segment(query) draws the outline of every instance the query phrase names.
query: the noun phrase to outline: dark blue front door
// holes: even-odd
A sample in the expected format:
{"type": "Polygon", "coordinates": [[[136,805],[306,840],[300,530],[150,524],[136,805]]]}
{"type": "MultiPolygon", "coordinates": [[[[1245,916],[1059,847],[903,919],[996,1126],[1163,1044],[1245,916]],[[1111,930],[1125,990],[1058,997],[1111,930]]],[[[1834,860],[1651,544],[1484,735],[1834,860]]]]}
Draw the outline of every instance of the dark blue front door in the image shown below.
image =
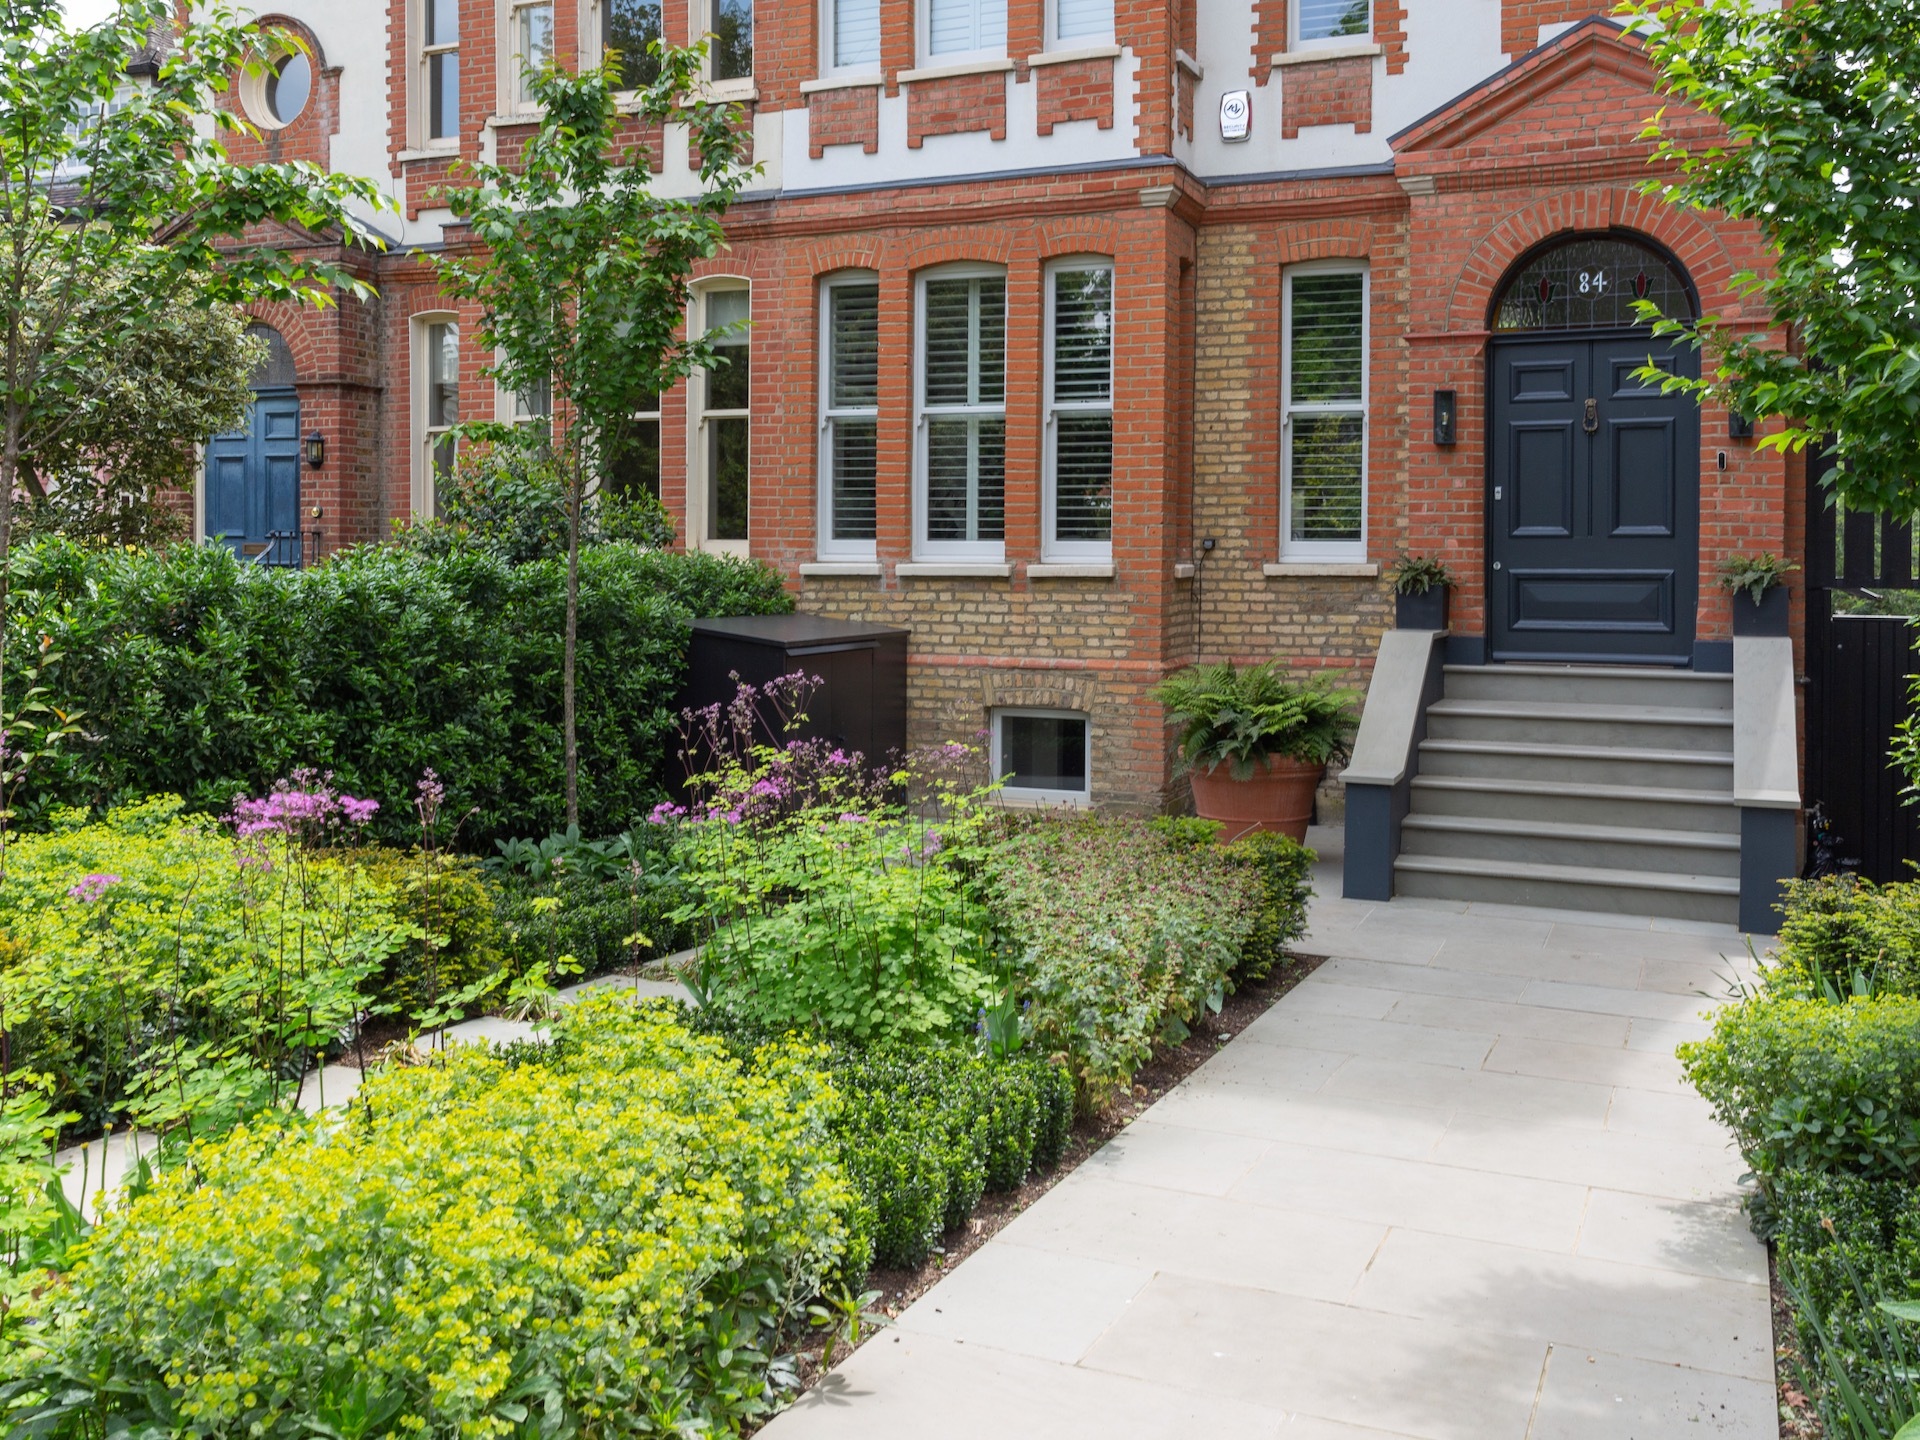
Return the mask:
{"type": "Polygon", "coordinates": [[[244,557],[270,563],[297,564],[299,560],[301,440],[299,399],[291,389],[256,391],[245,430],[212,438],[207,448],[205,525],[208,538],[219,537],[244,557]]]}
{"type": "Polygon", "coordinates": [[[1700,417],[1696,401],[1686,394],[1665,394],[1634,375],[1648,361],[1670,372],[1697,375],[1698,354],[1683,346],[1639,333],[1588,337],[1550,336],[1502,337],[1490,349],[1489,651],[1494,659],[1689,664],[1692,658],[1698,585],[1700,417]]]}

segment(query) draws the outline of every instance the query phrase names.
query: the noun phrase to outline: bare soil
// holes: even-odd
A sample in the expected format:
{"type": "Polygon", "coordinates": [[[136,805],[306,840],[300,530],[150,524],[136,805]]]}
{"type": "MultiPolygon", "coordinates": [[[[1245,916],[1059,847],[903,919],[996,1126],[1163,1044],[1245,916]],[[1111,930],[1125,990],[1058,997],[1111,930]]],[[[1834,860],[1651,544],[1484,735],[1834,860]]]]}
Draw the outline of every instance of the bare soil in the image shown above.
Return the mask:
{"type": "Polygon", "coordinates": [[[1825,1433],[1812,1401],[1800,1388],[1800,1354],[1793,1308],[1779,1277],[1777,1262],[1773,1247],[1769,1245],[1769,1263],[1779,1421],[1779,1440],[1824,1440],[1825,1433]]]}

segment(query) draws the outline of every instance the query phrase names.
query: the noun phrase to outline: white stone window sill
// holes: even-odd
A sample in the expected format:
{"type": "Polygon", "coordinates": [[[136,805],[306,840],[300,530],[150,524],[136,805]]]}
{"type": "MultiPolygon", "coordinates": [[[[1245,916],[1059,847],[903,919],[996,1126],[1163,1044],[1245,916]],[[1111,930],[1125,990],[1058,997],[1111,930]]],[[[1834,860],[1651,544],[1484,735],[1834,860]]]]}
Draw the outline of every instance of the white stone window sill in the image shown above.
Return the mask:
{"type": "Polygon", "coordinates": [[[874,73],[839,76],[830,76],[801,82],[799,90],[802,95],[836,90],[867,87],[874,88],[885,86],[884,74],[874,73]]]}
{"type": "Polygon", "coordinates": [[[411,149],[403,150],[397,154],[396,159],[401,163],[444,160],[459,158],[460,152],[458,142],[450,142],[445,145],[426,149],[411,149]]]}
{"type": "Polygon", "coordinates": [[[751,77],[708,82],[704,85],[701,98],[718,103],[738,102],[751,103],[760,100],[756,82],[751,77]]]}
{"type": "Polygon", "coordinates": [[[901,562],[895,566],[896,577],[903,579],[975,578],[982,579],[1005,579],[1011,577],[1014,567],[1010,563],[942,561],[924,561],[920,562],[901,562]]]}
{"type": "Polygon", "coordinates": [[[493,114],[484,123],[484,128],[498,129],[504,127],[537,126],[543,118],[543,112],[537,109],[517,112],[493,114]]]}
{"type": "Polygon", "coordinates": [[[1353,562],[1347,563],[1300,561],[1296,562],[1266,563],[1261,567],[1265,578],[1347,578],[1357,579],[1376,578],[1379,574],[1379,564],[1371,562],[1353,562]]]}
{"type": "Polygon", "coordinates": [[[1196,80],[1204,80],[1205,72],[1203,65],[1198,60],[1183,49],[1176,49],[1176,63],[1179,69],[1186,73],[1196,80]]]}
{"type": "Polygon", "coordinates": [[[822,561],[802,563],[799,567],[799,574],[804,578],[879,578],[883,573],[883,566],[877,561],[822,561]]]}
{"type": "Polygon", "coordinates": [[[1192,562],[1175,562],[1173,569],[1174,578],[1178,580],[1191,580],[1197,575],[1197,565],[1192,562]]]}
{"type": "Polygon", "coordinates": [[[896,77],[900,84],[984,74],[1011,72],[1015,66],[1011,58],[999,57],[945,65],[899,71],[896,77]]]}
{"type": "Polygon", "coordinates": [[[1301,49],[1273,56],[1270,63],[1273,68],[1344,59],[1377,57],[1385,53],[1383,46],[1370,42],[1310,45],[1301,49]]]}
{"type": "Polygon", "coordinates": [[[1029,793],[1011,793],[1003,789],[995,797],[998,804],[1004,808],[1016,810],[1083,810],[1091,807],[1091,798],[1084,795],[1060,795],[1054,796],[1029,793]]]}
{"type": "Polygon", "coordinates": [[[1029,66],[1034,67],[1107,59],[1118,59],[1123,52],[1118,45],[1104,45],[1044,52],[1027,57],[1029,66]]]}
{"type": "Polygon", "coordinates": [[[1030,563],[1025,567],[1028,579],[1039,580],[1093,579],[1108,580],[1114,578],[1116,572],[1114,562],[1064,562],[1030,563]]]}

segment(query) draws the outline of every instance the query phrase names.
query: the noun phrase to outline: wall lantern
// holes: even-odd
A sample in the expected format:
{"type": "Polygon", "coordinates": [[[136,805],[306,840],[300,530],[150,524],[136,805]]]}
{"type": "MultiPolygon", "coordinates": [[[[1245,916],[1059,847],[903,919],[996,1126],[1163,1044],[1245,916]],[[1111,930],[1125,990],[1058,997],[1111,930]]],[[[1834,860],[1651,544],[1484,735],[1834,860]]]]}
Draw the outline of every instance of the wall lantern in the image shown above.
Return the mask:
{"type": "Polygon", "coordinates": [[[1753,420],[1738,412],[1729,412],[1729,437],[1736,440],[1751,439],[1754,433],[1753,420]]]}
{"type": "Polygon", "coordinates": [[[1458,401],[1456,390],[1443,389],[1434,391],[1433,438],[1436,446],[1453,446],[1457,440],[1458,401]]]}
{"type": "Polygon", "coordinates": [[[305,459],[310,468],[317,470],[324,465],[326,449],[326,438],[317,428],[306,436],[304,442],[305,459]]]}

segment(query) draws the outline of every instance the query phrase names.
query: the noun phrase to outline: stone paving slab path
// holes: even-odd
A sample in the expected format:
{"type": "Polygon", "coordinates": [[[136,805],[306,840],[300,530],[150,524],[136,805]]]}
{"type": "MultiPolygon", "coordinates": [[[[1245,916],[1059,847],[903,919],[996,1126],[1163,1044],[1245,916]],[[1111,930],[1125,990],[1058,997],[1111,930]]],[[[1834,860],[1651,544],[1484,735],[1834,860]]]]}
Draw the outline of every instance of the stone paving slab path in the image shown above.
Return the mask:
{"type": "MultiPolygon", "coordinates": [[[[1303,949],[1335,957],[1006,1228],[762,1433],[776,1440],[1422,1440],[1660,1440],[1720,1436],[1765,1440],[1777,1433],[1766,1257],[1739,1210],[1741,1162],[1673,1061],[1673,1046],[1707,1030],[1700,1015],[1752,970],[1744,936],[1719,927],[1439,902],[1356,903],[1320,898],[1303,949]]],[[[1316,832],[1322,897],[1339,895],[1338,831],[1316,832]]]]}

